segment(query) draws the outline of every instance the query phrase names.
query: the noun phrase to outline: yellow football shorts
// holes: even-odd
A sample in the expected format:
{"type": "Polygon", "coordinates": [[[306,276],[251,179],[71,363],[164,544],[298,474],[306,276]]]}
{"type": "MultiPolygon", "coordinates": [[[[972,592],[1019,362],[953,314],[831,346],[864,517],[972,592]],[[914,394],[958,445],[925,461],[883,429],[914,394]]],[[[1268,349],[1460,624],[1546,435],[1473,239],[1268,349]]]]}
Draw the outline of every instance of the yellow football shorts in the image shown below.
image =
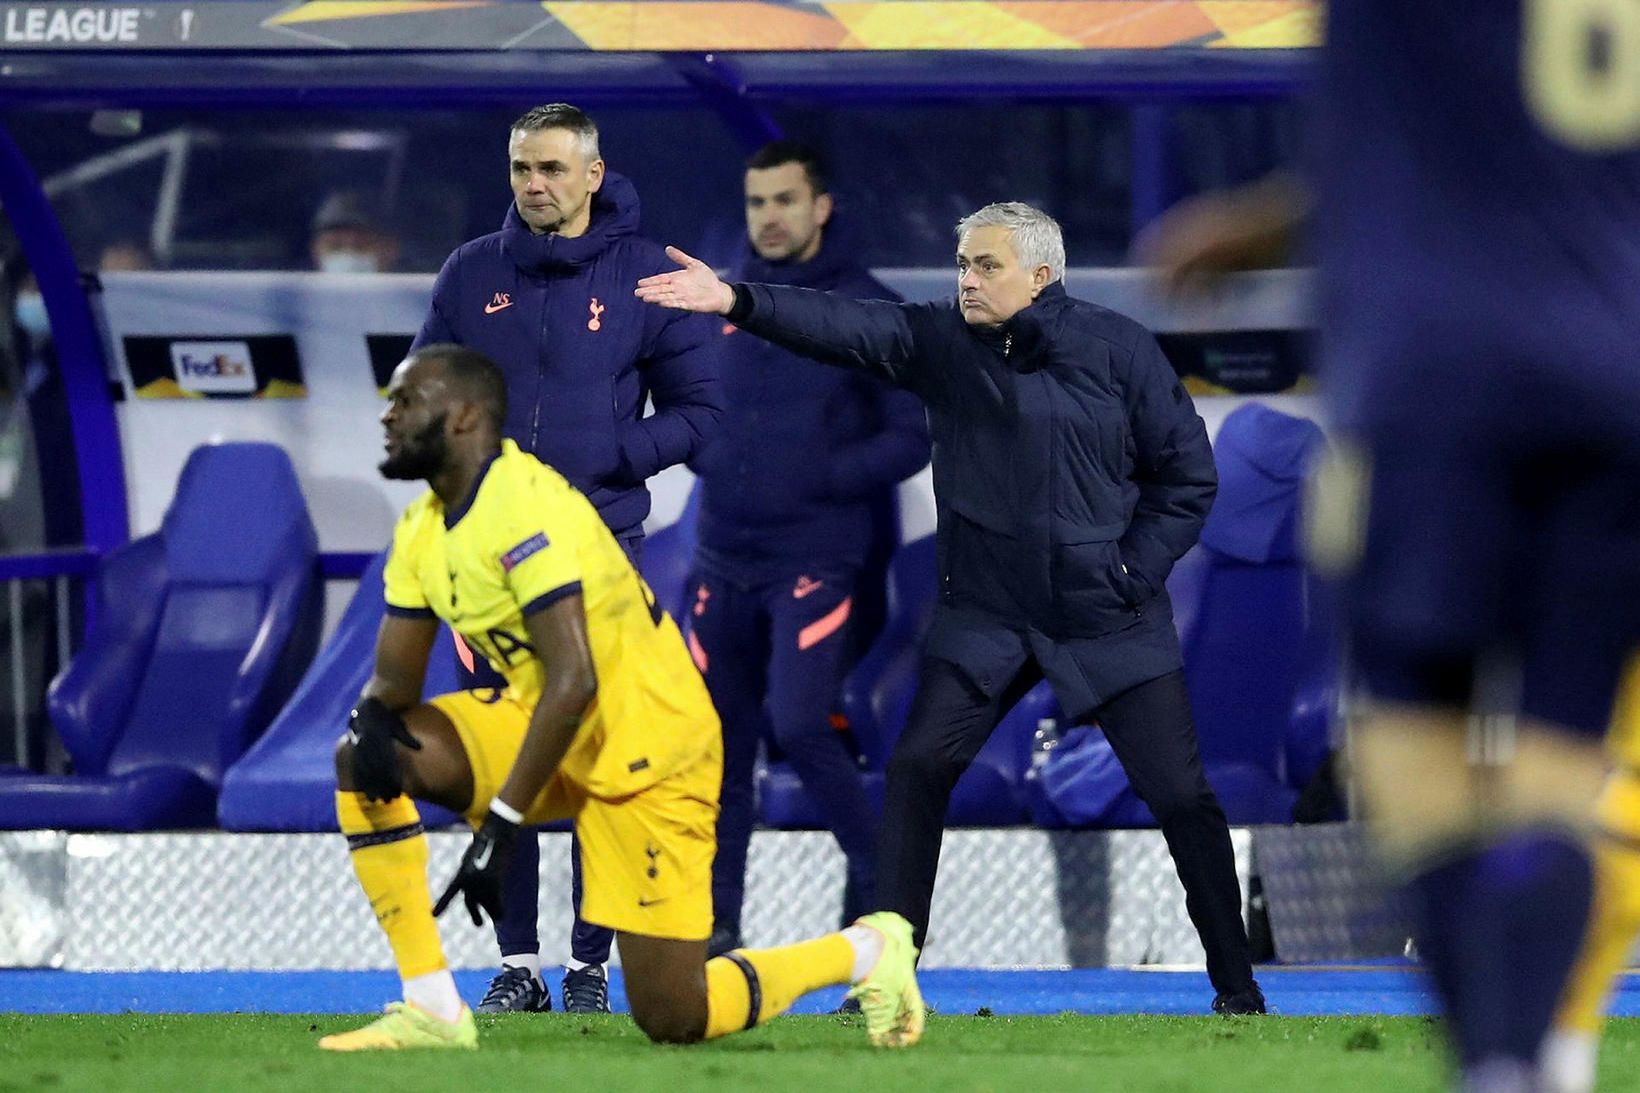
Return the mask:
{"type": "MultiPolygon", "coordinates": [[[[579,838],[583,873],[582,918],[590,923],[645,936],[684,940],[704,940],[712,929],[711,871],[716,851],[715,835],[722,768],[721,747],[712,747],[696,762],[636,794],[615,800],[591,796],[573,781],[557,773],[525,813],[526,824],[572,818],[579,838]]],[[[487,702],[496,692],[486,689],[445,694],[430,700],[455,726],[473,771],[474,793],[467,819],[479,823],[508,774],[525,738],[532,710],[506,695],[487,702]]]]}

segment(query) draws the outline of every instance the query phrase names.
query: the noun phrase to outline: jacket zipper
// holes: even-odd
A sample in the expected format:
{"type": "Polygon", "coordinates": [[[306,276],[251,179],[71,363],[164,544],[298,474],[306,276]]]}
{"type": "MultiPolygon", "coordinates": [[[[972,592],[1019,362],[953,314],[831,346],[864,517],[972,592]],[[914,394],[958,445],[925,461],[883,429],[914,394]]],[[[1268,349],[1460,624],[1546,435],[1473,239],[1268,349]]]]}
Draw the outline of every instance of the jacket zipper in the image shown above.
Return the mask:
{"type": "Polygon", "coordinates": [[[544,384],[544,371],[545,373],[543,350],[546,332],[546,305],[544,301],[541,317],[541,324],[538,330],[537,357],[537,385],[535,397],[533,401],[530,429],[530,452],[538,452],[539,442],[539,423],[544,384]]]}

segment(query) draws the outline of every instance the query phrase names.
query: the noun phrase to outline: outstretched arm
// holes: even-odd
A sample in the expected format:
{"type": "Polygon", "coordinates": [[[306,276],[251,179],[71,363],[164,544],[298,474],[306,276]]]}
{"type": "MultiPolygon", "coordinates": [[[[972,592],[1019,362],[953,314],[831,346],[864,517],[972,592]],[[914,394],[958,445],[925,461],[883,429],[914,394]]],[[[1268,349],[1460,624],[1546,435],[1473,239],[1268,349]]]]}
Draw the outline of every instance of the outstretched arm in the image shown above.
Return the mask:
{"type": "Polygon", "coordinates": [[[726,284],[706,264],[671,246],[666,253],[683,268],[640,279],[634,293],[641,299],[660,306],[724,316],[743,330],[803,356],[825,363],[864,370],[902,386],[919,389],[914,316],[923,308],[884,301],[860,300],[793,286],[726,284]]]}
{"type": "Polygon", "coordinates": [[[734,303],[734,294],[730,286],[718,278],[710,266],[675,247],[669,245],[666,249],[667,256],[681,266],[679,270],[645,277],[636,284],[635,295],[643,301],[674,309],[709,314],[727,315],[734,303]]]}

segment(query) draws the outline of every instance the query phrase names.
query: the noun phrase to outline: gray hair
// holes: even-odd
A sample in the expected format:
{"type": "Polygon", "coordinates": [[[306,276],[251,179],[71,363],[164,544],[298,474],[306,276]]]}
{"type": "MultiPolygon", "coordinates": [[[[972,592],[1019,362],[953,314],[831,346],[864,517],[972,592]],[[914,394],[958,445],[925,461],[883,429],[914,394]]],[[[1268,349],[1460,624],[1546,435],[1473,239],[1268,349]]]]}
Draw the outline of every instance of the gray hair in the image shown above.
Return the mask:
{"type": "Polygon", "coordinates": [[[512,124],[510,132],[532,132],[550,129],[566,129],[575,135],[579,149],[589,163],[600,158],[598,128],[586,113],[573,105],[565,103],[553,103],[535,107],[525,113],[512,124]]]}
{"type": "Polygon", "coordinates": [[[1043,264],[1049,266],[1051,281],[1061,281],[1064,276],[1066,259],[1061,227],[1052,217],[1040,210],[1020,202],[991,203],[957,222],[955,230],[958,240],[977,227],[1002,227],[1010,232],[1010,244],[1021,263],[1030,271],[1043,264]]]}

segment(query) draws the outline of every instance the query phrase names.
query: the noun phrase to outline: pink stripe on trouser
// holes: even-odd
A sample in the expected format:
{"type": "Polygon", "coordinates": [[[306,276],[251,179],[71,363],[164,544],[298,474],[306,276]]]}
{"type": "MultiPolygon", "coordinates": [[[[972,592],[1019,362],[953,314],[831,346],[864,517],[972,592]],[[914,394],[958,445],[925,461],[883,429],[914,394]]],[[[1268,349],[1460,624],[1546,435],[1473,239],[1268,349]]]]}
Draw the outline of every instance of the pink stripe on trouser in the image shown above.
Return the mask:
{"type": "Polygon", "coordinates": [[[460,634],[452,630],[455,650],[459,660],[468,673],[475,673],[475,656],[460,634]]]}
{"type": "Polygon", "coordinates": [[[826,639],[838,630],[847,620],[850,614],[852,605],[852,596],[846,598],[832,611],[825,616],[803,628],[798,634],[798,649],[806,650],[826,639]]]}
{"type": "Polygon", "coordinates": [[[687,643],[693,660],[698,670],[703,674],[707,673],[709,660],[708,656],[692,628],[688,635],[687,643]]]}

